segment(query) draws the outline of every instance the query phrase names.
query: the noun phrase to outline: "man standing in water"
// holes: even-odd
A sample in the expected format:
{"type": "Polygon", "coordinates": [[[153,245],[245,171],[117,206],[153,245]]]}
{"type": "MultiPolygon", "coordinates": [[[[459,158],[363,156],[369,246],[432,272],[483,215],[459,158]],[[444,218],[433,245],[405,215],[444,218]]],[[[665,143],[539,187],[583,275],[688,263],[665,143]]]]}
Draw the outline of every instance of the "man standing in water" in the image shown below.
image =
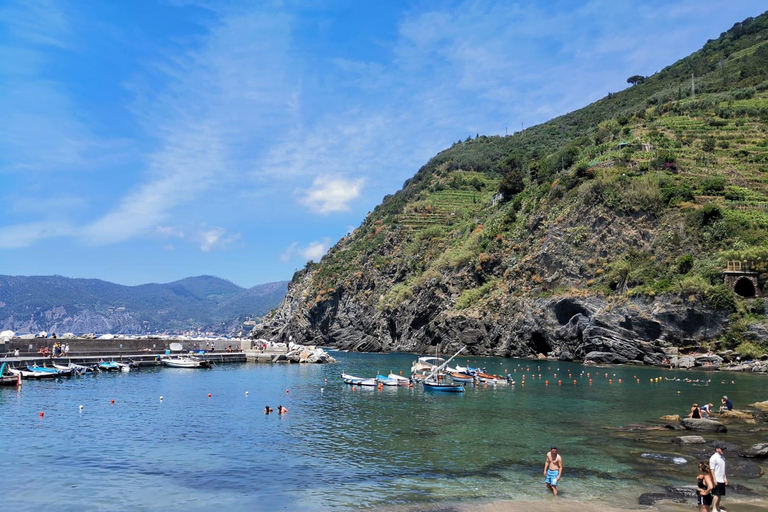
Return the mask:
{"type": "Polygon", "coordinates": [[[726,487],[728,484],[728,480],[726,474],[726,463],[723,452],[723,447],[717,446],[714,454],[710,457],[709,464],[715,481],[714,484],[714,488],[712,491],[713,498],[712,507],[713,512],[719,512],[720,510],[722,497],[724,497],[726,493],[726,487]]]}
{"type": "Polygon", "coordinates": [[[561,456],[559,455],[555,446],[551,446],[550,450],[547,454],[544,469],[545,481],[547,488],[553,492],[554,496],[558,496],[557,485],[562,474],[563,464],[561,456]]]}

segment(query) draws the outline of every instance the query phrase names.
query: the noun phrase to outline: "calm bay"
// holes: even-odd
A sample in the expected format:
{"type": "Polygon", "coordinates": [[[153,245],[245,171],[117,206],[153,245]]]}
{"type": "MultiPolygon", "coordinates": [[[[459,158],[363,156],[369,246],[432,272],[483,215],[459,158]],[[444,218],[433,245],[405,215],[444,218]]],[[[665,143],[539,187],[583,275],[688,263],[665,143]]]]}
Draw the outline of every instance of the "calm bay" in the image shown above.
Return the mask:
{"type": "MultiPolygon", "coordinates": [[[[341,371],[367,377],[391,371],[407,375],[415,356],[403,354],[332,353],[339,363],[326,365],[232,364],[205,370],[155,368],[126,373],[76,377],[49,382],[25,381],[22,389],[0,389],[3,435],[0,440],[5,508],[19,510],[47,507],[57,510],[202,510],[217,506],[222,510],[336,510],[494,501],[539,501],[548,500],[542,474],[545,452],[556,443],[566,464],[560,487],[563,500],[632,507],[641,493],[661,491],[665,485],[692,485],[696,475],[695,456],[670,442],[681,432],[629,431],[620,427],[632,424],[663,425],[659,417],[666,414],[686,415],[692,402],[719,404],[720,396],[728,394],[737,409],[768,398],[766,377],[735,373],[670,371],[646,367],[590,367],[566,362],[460,357],[457,363],[484,366],[492,373],[514,375],[517,386],[468,386],[464,395],[447,395],[406,388],[353,388],[340,381],[341,371]],[[262,413],[266,404],[276,409],[279,404],[290,410],[284,415],[262,413]]],[[[767,432],[730,432],[714,438],[742,445],[765,438],[767,432]]],[[[765,478],[731,479],[755,492],[751,500],[767,496],[765,478]]]]}

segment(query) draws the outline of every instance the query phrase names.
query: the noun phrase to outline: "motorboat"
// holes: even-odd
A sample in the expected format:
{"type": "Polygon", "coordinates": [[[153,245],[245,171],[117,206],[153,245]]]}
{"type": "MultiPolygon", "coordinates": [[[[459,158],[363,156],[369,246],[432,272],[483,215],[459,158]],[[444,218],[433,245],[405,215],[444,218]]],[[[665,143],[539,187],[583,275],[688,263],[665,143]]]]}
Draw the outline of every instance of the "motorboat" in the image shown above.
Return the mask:
{"type": "Polygon", "coordinates": [[[121,369],[120,365],[116,362],[112,361],[103,361],[99,363],[98,364],[98,368],[103,371],[120,371],[121,369]]]}
{"type": "Polygon", "coordinates": [[[0,366],[0,386],[19,386],[21,383],[20,378],[21,378],[20,374],[18,375],[14,375],[9,373],[7,376],[5,373],[6,363],[2,363],[0,366]]]}
{"type": "Polygon", "coordinates": [[[463,383],[471,383],[475,381],[475,377],[469,374],[460,372],[449,372],[448,374],[453,381],[463,383]]]}
{"type": "Polygon", "coordinates": [[[364,379],[360,377],[353,376],[342,372],[341,377],[343,381],[347,384],[353,385],[357,385],[364,379]]]}
{"type": "Polygon", "coordinates": [[[48,372],[38,372],[32,371],[28,369],[27,370],[14,368],[9,368],[8,370],[11,374],[15,376],[20,375],[24,379],[33,379],[54,378],[59,377],[58,373],[48,372]]]}
{"type": "Polygon", "coordinates": [[[380,375],[376,375],[378,376],[374,379],[376,380],[378,384],[380,384],[384,386],[398,386],[399,384],[398,380],[396,379],[389,378],[388,376],[380,375]]]}
{"type": "Polygon", "coordinates": [[[27,370],[34,373],[44,377],[44,375],[51,374],[54,376],[71,376],[73,370],[69,369],[59,369],[52,367],[41,366],[34,364],[27,366],[27,370]]]}
{"type": "Polygon", "coordinates": [[[180,356],[176,357],[171,357],[162,359],[162,365],[174,368],[206,368],[210,367],[210,362],[206,360],[185,356],[180,356]]]}
{"type": "Polygon", "coordinates": [[[387,377],[390,379],[396,380],[399,386],[400,385],[407,386],[411,385],[411,379],[403,376],[392,373],[390,373],[387,377]]]}
{"type": "Polygon", "coordinates": [[[445,392],[464,393],[464,386],[457,384],[450,384],[437,382],[433,380],[428,379],[423,382],[424,389],[431,391],[445,392]]]}

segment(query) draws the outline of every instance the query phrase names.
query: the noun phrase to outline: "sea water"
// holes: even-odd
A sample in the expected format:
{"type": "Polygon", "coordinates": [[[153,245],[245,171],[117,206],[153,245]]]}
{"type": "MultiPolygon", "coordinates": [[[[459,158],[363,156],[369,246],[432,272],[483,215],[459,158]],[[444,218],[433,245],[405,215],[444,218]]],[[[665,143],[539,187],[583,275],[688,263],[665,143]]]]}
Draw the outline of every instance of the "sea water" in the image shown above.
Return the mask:
{"type": "MultiPolygon", "coordinates": [[[[692,402],[719,404],[721,395],[728,395],[737,408],[767,399],[767,377],[733,373],[668,371],[649,367],[593,367],[564,362],[465,357],[456,363],[487,367],[488,373],[511,374],[517,385],[468,386],[463,394],[426,392],[420,387],[363,388],[346,385],[339,379],[342,371],[365,378],[392,371],[407,376],[414,355],[332,353],[339,362],[326,365],[266,364],[229,364],[206,370],[155,368],[123,373],[90,375],[50,381],[25,381],[22,389],[0,389],[0,463],[5,510],[27,510],[44,507],[55,510],[211,510],[340,510],[488,500],[547,500],[542,474],[546,451],[556,444],[565,463],[560,496],[577,501],[599,500],[616,505],[633,505],[641,493],[662,491],[664,486],[695,483],[697,457],[670,442],[679,432],[632,430],[628,424],[661,425],[660,415],[688,413],[692,402]],[[287,406],[288,414],[263,414],[266,407],[287,406]]],[[[765,496],[765,484],[760,479],[738,482],[765,496]]],[[[707,438],[750,443],[732,433],[707,438]]]]}

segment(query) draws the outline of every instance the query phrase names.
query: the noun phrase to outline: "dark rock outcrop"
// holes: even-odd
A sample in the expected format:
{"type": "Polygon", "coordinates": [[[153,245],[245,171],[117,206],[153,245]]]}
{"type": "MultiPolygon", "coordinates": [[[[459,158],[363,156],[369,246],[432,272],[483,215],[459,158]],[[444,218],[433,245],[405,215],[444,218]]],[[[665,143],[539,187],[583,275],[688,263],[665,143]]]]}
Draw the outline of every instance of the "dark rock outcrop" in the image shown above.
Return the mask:
{"type": "Polygon", "coordinates": [[[727,427],[720,422],[715,420],[707,419],[685,418],[681,422],[682,426],[688,430],[698,432],[706,432],[727,433],[727,427]]]}
{"type": "Polygon", "coordinates": [[[751,458],[764,458],[768,457],[768,443],[758,443],[744,450],[738,451],[738,455],[742,457],[751,458]]]}
{"type": "Polygon", "coordinates": [[[658,501],[671,501],[677,503],[685,503],[686,499],[685,497],[675,493],[669,492],[664,492],[662,493],[644,493],[638,498],[638,502],[640,505],[651,506],[655,505],[658,501]]]}

